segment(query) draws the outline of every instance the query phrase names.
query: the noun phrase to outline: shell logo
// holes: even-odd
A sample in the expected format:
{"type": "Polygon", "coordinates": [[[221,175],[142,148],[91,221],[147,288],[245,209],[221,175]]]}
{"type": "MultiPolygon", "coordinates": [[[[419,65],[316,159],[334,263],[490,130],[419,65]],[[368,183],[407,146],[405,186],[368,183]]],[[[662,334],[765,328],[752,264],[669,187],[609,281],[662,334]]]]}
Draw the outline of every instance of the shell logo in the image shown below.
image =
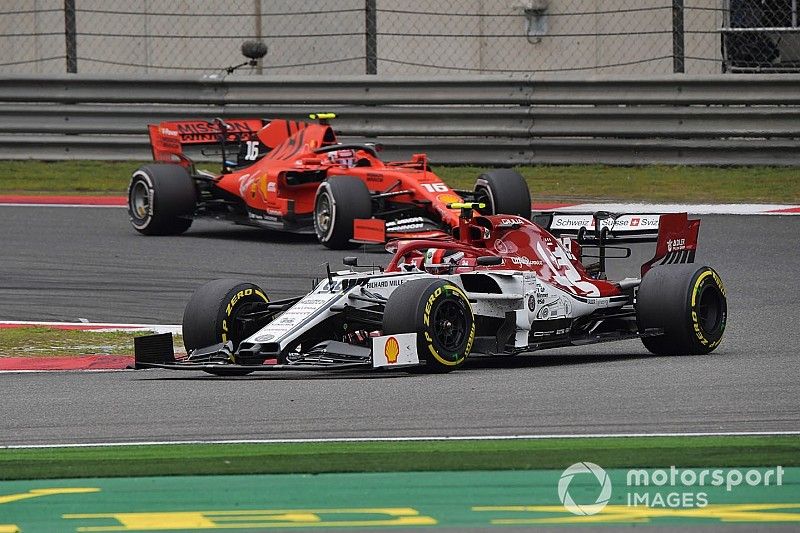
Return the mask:
{"type": "Polygon", "coordinates": [[[384,353],[388,363],[393,364],[397,362],[399,354],[399,343],[395,337],[390,337],[386,342],[384,350],[384,353]]]}

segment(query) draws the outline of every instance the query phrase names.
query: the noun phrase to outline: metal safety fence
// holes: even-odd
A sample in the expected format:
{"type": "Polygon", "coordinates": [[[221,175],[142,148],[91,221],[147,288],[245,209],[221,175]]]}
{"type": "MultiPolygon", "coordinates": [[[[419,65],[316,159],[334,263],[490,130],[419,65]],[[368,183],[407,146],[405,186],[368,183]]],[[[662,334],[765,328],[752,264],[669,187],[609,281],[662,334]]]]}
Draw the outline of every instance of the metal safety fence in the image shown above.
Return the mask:
{"type": "Polygon", "coordinates": [[[173,74],[226,75],[226,68],[242,63],[239,47],[243,40],[259,40],[268,46],[268,55],[257,64],[238,70],[235,75],[316,75],[325,77],[362,74],[423,76],[430,75],[570,72],[574,73],[652,75],[680,72],[699,75],[735,72],[800,72],[800,32],[797,0],[439,0],[6,0],[0,4],[0,73],[22,72],[45,74],[68,72],[155,76],[173,74]]]}
{"type": "Polygon", "coordinates": [[[800,75],[663,76],[642,78],[613,76],[588,79],[545,76],[397,77],[353,76],[332,78],[323,83],[312,77],[255,76],[235,78],[179,77],[151,79],[64,74],[57,76],[20,75],[0,77],[0,159],[150,159],[146,125],[165,120],[258,117],[306,118],[309,112],[334,111],[338,116],[333,125],[343,140],[382,142],[386,159],[407,159],[412,153],[427,152],[434,163],[504,166],[551,163],[769,165],[800,165],[800,75]]]}

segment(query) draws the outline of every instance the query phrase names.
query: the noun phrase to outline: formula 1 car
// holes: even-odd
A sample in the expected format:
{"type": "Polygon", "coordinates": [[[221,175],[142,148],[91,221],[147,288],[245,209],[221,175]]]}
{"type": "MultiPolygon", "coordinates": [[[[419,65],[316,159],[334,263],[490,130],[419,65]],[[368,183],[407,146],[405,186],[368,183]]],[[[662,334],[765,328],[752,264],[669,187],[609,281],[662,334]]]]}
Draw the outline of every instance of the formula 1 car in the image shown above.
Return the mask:
{"type": "Polygon", "coordinates": [[[267,120],[256,119],[166,122],[148,126],[155,164],[144,165],[133,173],[128,192],[130,221],[136,230],[147,235],[181,234],[190,227],[194,218],[208,217],[277,230],[299,233],[315,233],[322,244],[333,249],[349,248],[360,242],[382,243],[391,238],[427,238],[447,236],[451,228],[458,224],[458,210],[449,209],[446,205],[466,201],[477,201],[486,204],[483,214],[504,213],[530,218],[531,203],[527,184],[519,174],[509,169],[498,169],[478,176],[472,191],[454,191],[430,170],[425,154],[415,154],[409,161],[383,162],[378,158],[379,144],[340,144],[329,122],[334,114],[312,114],[320,123],[308,123],[281,119],[267,120]],[[214,174],[198,170],[193,160],[184,153],[184,147],[204,147],[215,146],[223,161],[221,174],[214,174]]]}
{"type": "Polygon", "coordinates": [[[358,266],[355,258],[344,259],[350,270],[328,274],[308,295],[271,302],[263,289],[252,283],[227,279],[213,281],[199,288],[188,302],[182,323],[187,358],[175,360],[170,333],[136,338],[135,355],[137,368],[191,369],[226,375],[272,370],[340,369],[359,367],[422,367],[425,371],[446,372],[460,367],[470,354],[509,355],[549,348],[640,338],[647,350],[659,355],[707,354],[719,346],[727,321],[726,291],[718,273],[710,267],[693,265],[700,220],[689,220],[686,214],[620,215],[597,213],[590,215],[547,214],[539,225],[521,217],[503,215],[473,216],[476,204],[462,203],[450,206],[462,210],[459,226],[450,240],[404,240],[388,243],[394,255],[386,268],[358,266]],[[623,243],[656,242],[655,256],[641,266],[641,278],[606,280],[605,263],[612,257],[627,257],[623,243]],[[590,257],[600,259],[586,267],[581,261],[590,257]]]}

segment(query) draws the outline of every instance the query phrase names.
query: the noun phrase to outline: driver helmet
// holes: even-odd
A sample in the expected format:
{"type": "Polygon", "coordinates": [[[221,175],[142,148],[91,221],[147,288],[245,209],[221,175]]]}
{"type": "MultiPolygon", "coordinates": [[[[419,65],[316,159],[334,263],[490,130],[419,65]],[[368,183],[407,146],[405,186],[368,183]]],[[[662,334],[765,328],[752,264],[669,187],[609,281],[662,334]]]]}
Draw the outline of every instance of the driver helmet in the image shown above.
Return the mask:
{"type": "Polygon", "coordinates": [[[426,272],[433,274],[440,274],[451,273],[456,265],[464,258],[464,252],[439,248],[428,248],[425,253],[423,265],[426,272]]]}
{"type": "Polygon", "coordinates": [[[331,162],[343,168],[350,168],[354,167],[356,163],[355,150],[351,149],[340,149],[328,153],[328,157],[331,162]]]}

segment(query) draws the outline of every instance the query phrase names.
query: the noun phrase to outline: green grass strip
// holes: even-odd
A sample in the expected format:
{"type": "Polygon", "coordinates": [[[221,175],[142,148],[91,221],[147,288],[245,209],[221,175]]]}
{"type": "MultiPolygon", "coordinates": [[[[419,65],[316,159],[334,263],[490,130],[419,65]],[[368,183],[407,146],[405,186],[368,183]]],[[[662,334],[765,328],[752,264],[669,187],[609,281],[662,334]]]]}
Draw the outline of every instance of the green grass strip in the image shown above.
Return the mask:
{"type": "MultiPolygon", "coordinates": [[[[78,330],[62,329],[43,326],[24,327],[0,329],[0,357],[46,357],[72,355],[133,355],[134,337],[151,334],[151,331],[140,331],[136,332],[122,331],[101,332],[92,330],[78,330]]],[[[174,347],[179,354],[184,352],[181,335],[173,335],[174,347]]]]}
{"type": "MultiPolygon", "coordinates": [[[[720,203],[731,202],[800,203],[800,170],[790,167],[707,167],[654,165],[629,167],[596,165],[523,166],[516,169],[527,179],[533,198],[537,201],[580,200],[618,200],[651,202],[720,203]]],[[[59,194],[114,195],[125,194],[132,172],[139,166],[146,163],[131,161],[0,161],[0,194],[59,194]]],[[[458,167],[434,167],[434,171],[454,188],[471,189],[476,178],[485,168],[456,166],[458,167]]],[[[213,172],[219,171],[219,165],[205,163],[200,166],[213,172]]]]}
{"type": "Polygon", "coordinates": [[[358,472],[493,470],[560,469],[577,462],[590,461],[608,468],[677,466],[681,467],[800,466],[800,436],[761,436],[699,437],[636,437],[505,440],[293,443],[285,444],[191,444],[72,448],[25,449],[0,449],[0,480],[171,475],[358,472]]]}

